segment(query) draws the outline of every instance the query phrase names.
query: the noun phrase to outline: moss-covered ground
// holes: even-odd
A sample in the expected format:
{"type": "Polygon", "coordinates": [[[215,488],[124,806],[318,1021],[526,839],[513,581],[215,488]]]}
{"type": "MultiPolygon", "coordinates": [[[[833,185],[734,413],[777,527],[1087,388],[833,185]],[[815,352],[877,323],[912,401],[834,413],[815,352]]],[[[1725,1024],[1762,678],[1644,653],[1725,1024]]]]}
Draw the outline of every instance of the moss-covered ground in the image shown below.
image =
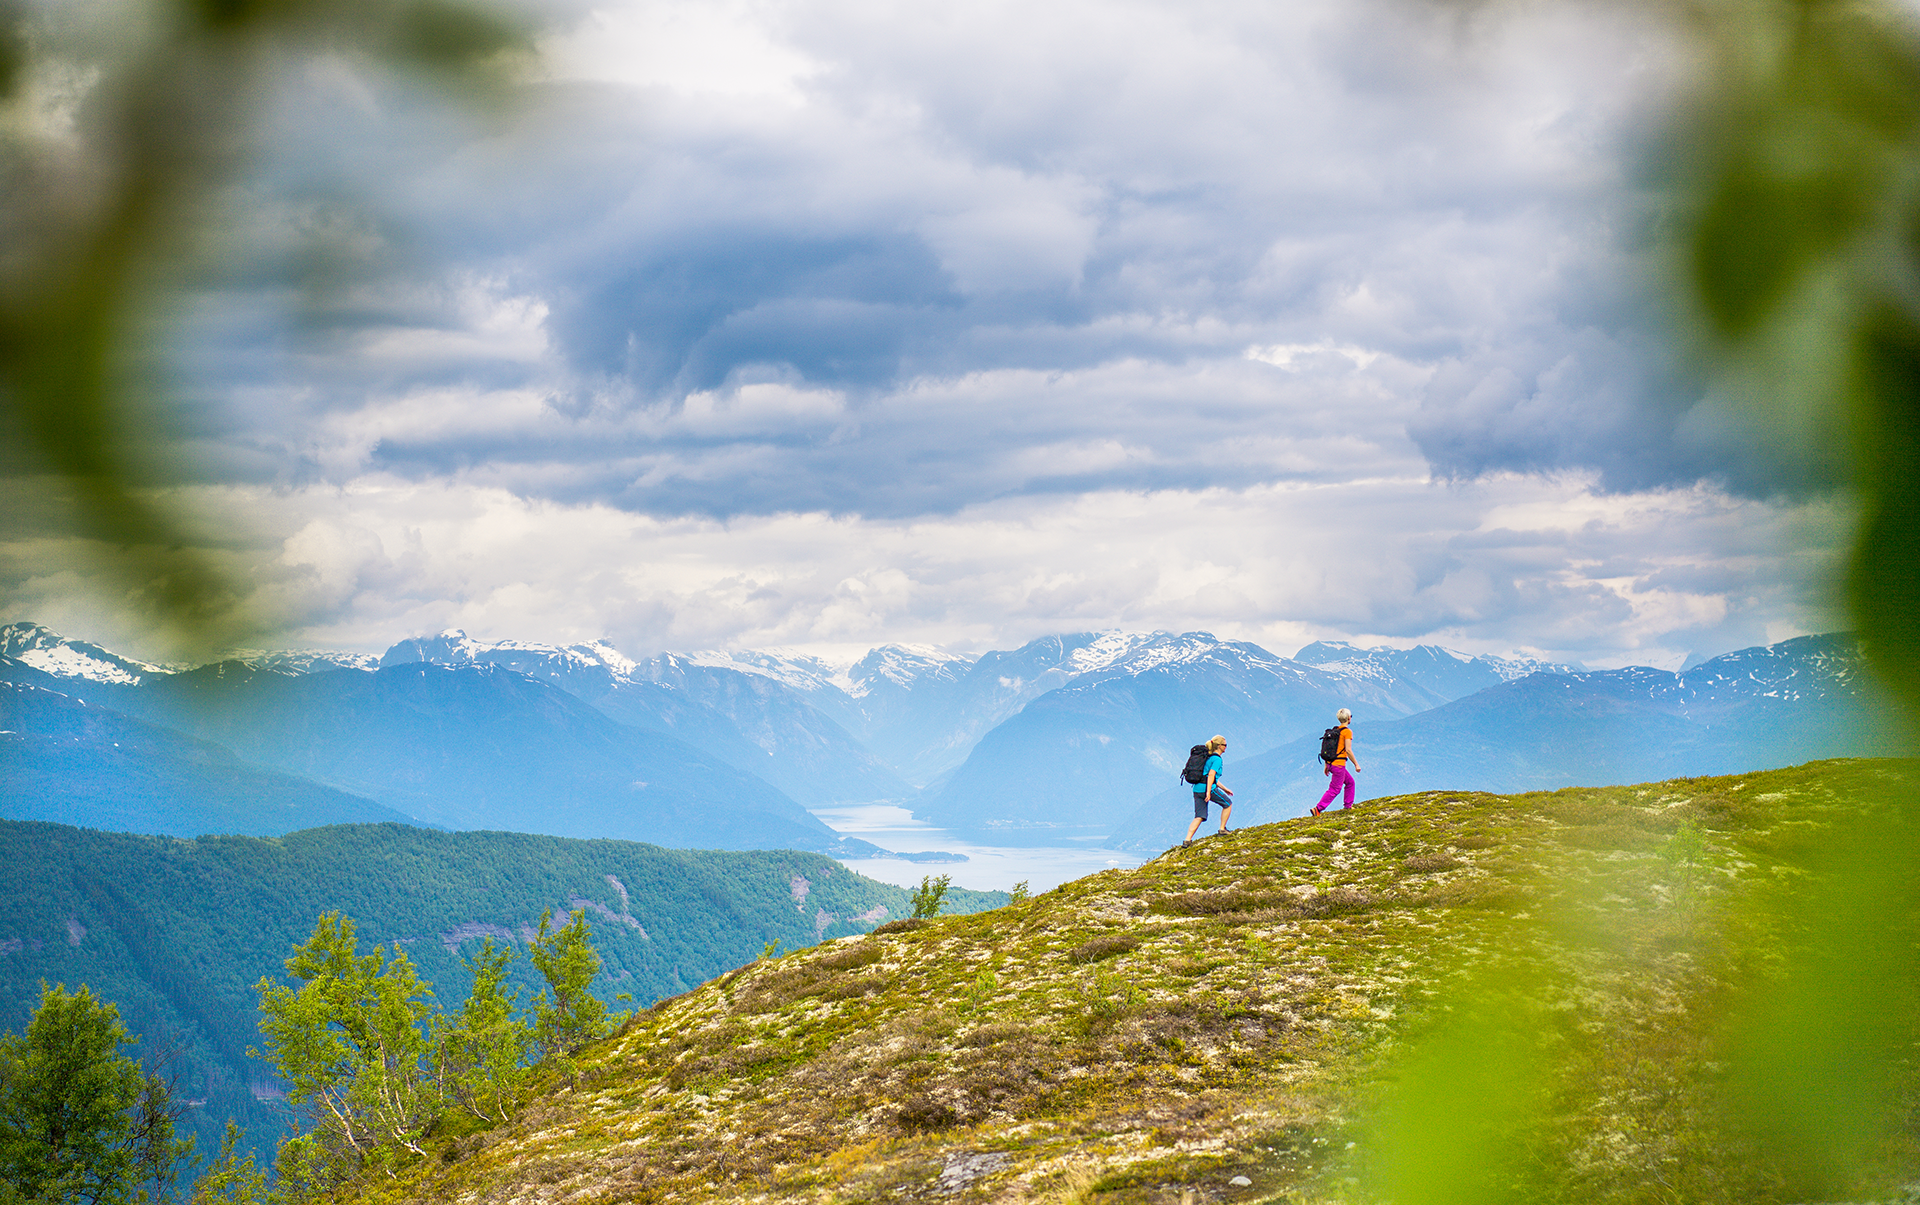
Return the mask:
{"type": "MultiPolygon", "coordinates": [[[[1904,787],[1913,765],[1842,761],[1746,775],[1506,797],[1438,792],[1373,801],[1354,810],[1210,837],[1130,871],[1107,871],[994,911],[894,926],[750,964],[646,1011],[585,1057],[571,1083],[548,1082],[509,1126],[452,1140],[400,1181],[365,1186],[359,1199],[483,1202],[810,1201],[1356,1202],[1374,1200],[1395,1173],[1378,1122],[1419,1034],[1499,997],[1521,1024],[1541,1074],[1537,1105],[1518,1125],[1526,1157],[1503,1173],[1509,1197],[1590,1202],[1779,1201],[1765,1151],[1722,1108],[1715,1020],[1736,988],[1773,965],[1791,940],[1780,902],[1806,874],[1826,835],[1904,787]]],[[[1859,1195],[1887,1194],[1920,1174],[1913,1127],[1889,1136],[1859,1195]]]]}

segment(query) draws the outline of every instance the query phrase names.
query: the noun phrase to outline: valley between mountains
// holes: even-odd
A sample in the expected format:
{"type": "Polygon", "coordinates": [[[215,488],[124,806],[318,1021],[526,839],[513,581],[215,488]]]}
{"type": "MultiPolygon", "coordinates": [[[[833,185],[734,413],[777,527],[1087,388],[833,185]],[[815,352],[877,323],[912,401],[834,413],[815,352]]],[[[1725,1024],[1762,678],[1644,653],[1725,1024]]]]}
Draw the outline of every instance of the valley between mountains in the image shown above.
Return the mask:
{"type": "MultiPolygon", "coordinates": [[[[1805,929],[1796,901],[1823,872],[1823,851],[1854,827],[1910,809],[1915,763],[1850,761],[1750,774],[1507,796],[1441,791],[1383,799],[1353,812],[1238,831],[993,910],[883,928],[749,964],[653,1006],[527,1099],[508,1125],[444,1138],[396,1180],[367,1182],[344,1198],[368,1202],[641,1202],[645,1201],[1350,1202],[1407,1199],[1420,1176],[1464,1175],[1458,1200],[1595,1202],[1893,1200],[1920,1176],[1920,1137],[1909,1124],[1871,1136],[1869,1156],[1844,1184],[1796,1165],[1793,1142],[1753,1130],[1735,1107],[1724,1018],[1819,933],[1805,929]],[[1465,1155],[1419,1147],[1420,1128],[1397,1124],[1438,1081],[1442,1120],[1477,1142],[1465,1155]],[[1441,1076],[1407,1060],[1449,1027],[1468,1044],[1441,1076]],[[1488,1085],[1529,1084],[1515,1107],[1488,1085]]],[[[1914,1011],[1905,1009],[1887,1051],[1892,1082],[1908,1101],[1920,1094],[1914,1011]]],[[[1919,918],[1912,907],[1869,920],[1911,947],[1919,918]]]]}

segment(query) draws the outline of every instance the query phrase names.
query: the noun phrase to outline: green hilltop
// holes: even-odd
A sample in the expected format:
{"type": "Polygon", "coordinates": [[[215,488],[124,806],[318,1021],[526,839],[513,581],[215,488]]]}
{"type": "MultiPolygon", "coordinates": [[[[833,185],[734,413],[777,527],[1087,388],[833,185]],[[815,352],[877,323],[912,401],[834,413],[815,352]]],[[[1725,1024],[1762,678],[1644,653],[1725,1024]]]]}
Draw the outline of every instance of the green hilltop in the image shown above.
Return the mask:
{"type": "MultiPolygon", "coordinates": [[[[0,821],[0,859],[9,880],[0,897],[0,1029],[23,1032],[44,981],[80,986],[117,1005],[147,1058],[175,1046],[180,1097],[198,1102],[188,1121],[210,1152],[228,1116],[238,1119],[267,1157],[286,1120],[271,1068],[245,1052],[259,1042],[256,984],[263,976],[284,979],[283,962],[323,913],[342,911],[357,921],[362,947],[400,943],[446,1009],[456,1009],[472,985],[465,963],[488,937],[523,950],[543,911],[584,910],[605,969],[593,988],[615,1010],[648,1004],[757,957],[771,941],[793,948],[866,930],[911,912],[911,892],[856,875],[824,855],[791,851],[687,851],[616,840],[582,840],[500,832],[446,832],[394,824],[332,826],[275,837],[162,837],[102,832],[37,822],[0,821]]],[[[1007,894],[952,889],[946,898],[957,913],[1003,903],[1007,894]]],[[[520,957],[510,980],[529,1000],[539,979],[520,957]]]]}
{"type": "MultiPolygon", "coordinates": [[[[1819,937],[1793,929],[1787,899],[1835,833],[1909,789],[1915,763],[1851,760],[1734,776],[1511,796],[1432,792],[1373,801],[1358,810],[1213,836],[1133,870],[1103,872],[992,911],[898,924],[749,964],[644,1011],[525,1101],[514,1121],[487,1132],[445,1136],[400,1179],[362,1185],[357,1201],[759,1201],[1354,1202],[1405,1199],[1431,1160],[1472,1160],[1476,1152],[1421,1150],[1396,1086],[1420,1079],[1422,1039],[1460,1021],[1489,1043],[1447,1100],[1460,1112],[1491,1107],[1473,1077],[1526,1078],[1526,1110],[1487,1118],[1519,1150],[1479,1168],[1486,1201],[1676,1202],[1797,1200],[1772,1148],[1728,1109],[1719,1019],[1743,985],[1764,981],[1789,945],[1819,937]]],[[[1920,1146],[1910,1108],[1844,1188],[1857,1199],[1883,1199],[1920,1175],[1920,1146]]],[[[1912,1015],[1905,1017],[1899,1078],[1906,1101],[1920,1099],[1912,1015]]],[[[1834,917],[1835,924],[1915,925],[1904,916],[1834,917]]]]}

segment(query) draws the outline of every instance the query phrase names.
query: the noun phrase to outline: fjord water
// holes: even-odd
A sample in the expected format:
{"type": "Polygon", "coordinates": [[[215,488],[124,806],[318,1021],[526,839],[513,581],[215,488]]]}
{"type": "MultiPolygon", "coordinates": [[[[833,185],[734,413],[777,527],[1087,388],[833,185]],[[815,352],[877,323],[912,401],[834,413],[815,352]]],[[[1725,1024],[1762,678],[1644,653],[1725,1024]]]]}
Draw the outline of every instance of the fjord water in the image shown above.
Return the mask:
{"type": "MultiPolygon", "coordinates": [[[[976,890],[1010,890],[1023,879],[1034,894],[1103,869],[1136,867],[1145,860],[1139,853],[1092,847],[1002,847],[975,844],[914,818],[909,809],[893,803],[838,804],[811,809],[816,816],[837,831],[898,852],[943,851],[967,856],[965,863],[928,863],[886,858],[839,859],[850,870],[884,883],[916,888],[925,875],[951,875],[954,885],[976,890]]],[[[1182,820],[1172,830],[1167,844],[1176,844],[1186,821],[1182,820]]]]}

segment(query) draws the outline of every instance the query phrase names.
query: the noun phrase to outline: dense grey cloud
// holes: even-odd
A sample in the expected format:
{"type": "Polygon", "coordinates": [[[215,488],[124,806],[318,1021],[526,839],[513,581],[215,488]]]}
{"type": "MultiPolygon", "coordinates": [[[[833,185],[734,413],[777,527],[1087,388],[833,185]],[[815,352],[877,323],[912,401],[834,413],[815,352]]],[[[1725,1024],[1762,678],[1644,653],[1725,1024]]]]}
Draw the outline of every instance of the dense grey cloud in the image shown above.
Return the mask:
{"type": "Polygon", "coordinates": [[[262,338],[272,296],[237,288],[225,317],[208,323],[199,365],[245,398],[235,464],[278,464],[287,481],[382,471],[424,479],[478,465],[504,488],[654,511],[726,514],[821,508],[897,517],[1011,494],[1287,480],[1320,457],[1276,461],[1263,435],[1312,443],[1336,406],[1367,457],[1397,462],[1414,445],[1443,473],[1597,465],[1615,489],[1685,481],[1715,467],[1698,446],[1665,456],[1646,419],[1680,387],[1620,296],[1625,169],[1641,96],[1666,84],[1656,39],[1626,22],[1569,8],[1515,19],[1388,4],[971,6],[953,14],[822,0],[814,3],[592,9],[555,28],[541,106],[503,129],[460,125],[393,85],[337,67],[304,78],[279,117],[280,143],[301,149],[254,182],[253,263],[318,244],[369,275],[310,308],[302,340],[262,338]],[[1326,347],[1389,359],[1411,370],[1356,407],[1349,358],[1297,354],[1265,383],[1242,371],[1250,349],[1326,347]],[[722,85],[657,61],[689,46],[715,65],[741,45],[773,65],[765,76],[722,85]],[[718,426],[687,415],[773,388],[832,402],[718,426]],[[472,415],[419,422],[423,394],[466,391],[472,415]],[[1025,371],[1107,383],[1093,392],[1005,385],[1025,371]],[[1058,470],[1044,451],[1093,446],[1119,450],[1058,470]],[[538,395],[511,420],[490,393],[538,395]],[[1185,432],[1215,435],[1205,455],[1185,432]]]}

